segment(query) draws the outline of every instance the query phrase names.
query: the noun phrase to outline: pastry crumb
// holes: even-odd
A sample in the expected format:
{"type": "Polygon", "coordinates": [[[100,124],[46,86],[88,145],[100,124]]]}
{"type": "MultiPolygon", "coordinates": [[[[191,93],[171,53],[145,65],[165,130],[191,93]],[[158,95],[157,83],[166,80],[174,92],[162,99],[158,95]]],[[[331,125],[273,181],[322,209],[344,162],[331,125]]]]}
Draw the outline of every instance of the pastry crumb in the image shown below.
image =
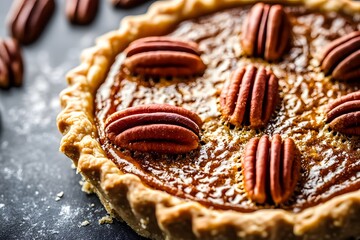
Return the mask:
{"type": "Polygon", "coordinates": [[[64,192],[62,191],[56,194],[56,196],[55,201],[59,201],[64,195],[64,192]]]}
{"type": "Polygon", "coordinates": [[[84,227],[90,225],[90,222],[87,220],[86,220],[82,222],[79,227],[84,227]]]}
{"type": "Polygon", "coordinates": [[[94,192],[93,186],[90,183],[85,180],[83,180],[79,182],[80,184],[81,186],[82,184],[82,188],[81,190],[86,193],[89,194],[95,193],[94,192]]]}
{"type": "Polygon", "coordinates": [[[102,225],[103,224],[112,224],[113,222],[113,217],[109,215],[105,215],[107,216],[103,216],[100,220],[99,218],[98,223],[102,225]]]}

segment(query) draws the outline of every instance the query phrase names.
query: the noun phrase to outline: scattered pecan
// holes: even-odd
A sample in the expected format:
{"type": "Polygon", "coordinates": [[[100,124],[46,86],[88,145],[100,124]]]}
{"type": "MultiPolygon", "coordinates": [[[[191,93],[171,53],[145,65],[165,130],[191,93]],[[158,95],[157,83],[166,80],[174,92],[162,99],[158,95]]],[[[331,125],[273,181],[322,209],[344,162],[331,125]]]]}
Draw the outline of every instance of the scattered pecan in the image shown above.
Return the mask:
{"type": "Polygon", "coordinates": [[[114,7],[121,8],[129,8],[134,7],[143,3],[147,2],[149,0],[111,0],[111,2],[114,7]]]}
{"type": "Polygon", "coordinates": [[[254,65],[249,65],[247,68],[243,67],[236,70],[226,82],[220,96],[220,102],[222,113],[229,121],[231,123],[237,126],[245,123],[245,124],[249,123],[252,128],[259,128],[268,123],[275,109],[276,103],[279,97],[278,88],[278,79],[273,73],[263,68],[257,69],[254,65]]]}
{"type": "Polygon", "coordinates": [[[197,148],[199,144],[199,134],[202,122],[198,115],[193,112],[180,107],[164,104],[152,104],[128,108],[110,115],[107,119],[105,125],[105,132],[108,139],[114,144],[121,147],[136,151],[164,153],[173,153],[175,154],[188,152],[197,148]]]}
{"type": "Polygon", "coordinates": [[[124,61],[124,66],[132,73],[143,75],[162,77],[169,76],[174,77],[183,76],[200,75],[204,72],[206,67],[200,57],[197,44],[193,42],[177,40],[169,37],[148,37],[132,42],[125,51],[126,53],[126,58],[124,61]]]}
{"type": "Polygon", "coordinates": [[[244,182],[244,186],[248,196],[251,200],[261,204],[267,202],[273,201],[276,205],[287,201],[293,193],[300,174],[300,163],[295,156],[296,146],[293,140],[289,138],[285,139],[283,143],[280,135],[277,134],[273,136],[271,143],[268,136],[266,135],[260,138],[252,138],[248,143],[246,147],[244,156],[242,163],[244,182]]]}
{"type": "Polygon", "coordinates": [[[321,62],[321,67],[325,74],[332,74],[333,79],[342,80],[352,80],[360,78],[360,31],[356,31],[335,40],[328,45],[325,50],[321,62]]]}
{"type": "Polygon", "coordinates": [[[9,38],[4,40],[0,38],[0,88],[8,88],[13,86],[18,87],[22,85],[23,77],[23,63],[22,56],[19,44],[15,39],[9,38]]]}
{"type": "Polygon", "coordinates": [[[29,44],[33,42],[38,38],[53,14],[55,7],[55,0],[14,0],[12,8],[9,14],[9,27],[13,37],[17,39],[20,43],[25,44],[29,44]]]}
{"type": "Polygon", "coordinates": [[[244,22],[241,39],[241,44],[245,55],[257,57],[261,57],[269,61],[275,61],[281,58],[288,47],[291,34],[291,25],[286,13],[281,5],[270,5],[262,3],[256,3],[251,9],[244,22]]]}
{"type": "Polygon", "coordinates": [[[357,91],[344,96],[336,100],[327,106],[327,121],[332,129],[339,132],[346,134],[353,135],[360,135],[360,91],[357,91]]]}
{"type": "Polygon", "coordinates": [[[65,12],[66,10],[66,15],[69,21],[74,24],[85,25],[90,23],[95,18],[98,8],[99,0],[66,0],[66,5],[65,12]]]}

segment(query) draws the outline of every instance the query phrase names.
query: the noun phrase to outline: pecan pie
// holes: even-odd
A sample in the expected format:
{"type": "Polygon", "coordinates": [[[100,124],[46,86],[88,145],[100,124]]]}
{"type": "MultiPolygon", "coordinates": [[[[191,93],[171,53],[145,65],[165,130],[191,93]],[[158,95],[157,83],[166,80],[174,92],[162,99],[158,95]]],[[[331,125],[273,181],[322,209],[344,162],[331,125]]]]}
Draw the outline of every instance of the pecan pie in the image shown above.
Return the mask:
{"type": "Polygon", "coordinates": [[[180,0],[155,3],[144,16],[124,18],[120,28],[99,38],[95,47],[84,51],[81,64],[67,75],[68,87],[61,94],[62,111],[57,120],[59,129],[63,134],[60,150],[73,160],[78,170],[93,187],[108,212],[125,221],[140,235],[154,239],[344,239],[360,237],[360,70],[360,4],[345,0],[322,1],[318,0],[270,1],[273,5],[239,0],[180,0]]]}

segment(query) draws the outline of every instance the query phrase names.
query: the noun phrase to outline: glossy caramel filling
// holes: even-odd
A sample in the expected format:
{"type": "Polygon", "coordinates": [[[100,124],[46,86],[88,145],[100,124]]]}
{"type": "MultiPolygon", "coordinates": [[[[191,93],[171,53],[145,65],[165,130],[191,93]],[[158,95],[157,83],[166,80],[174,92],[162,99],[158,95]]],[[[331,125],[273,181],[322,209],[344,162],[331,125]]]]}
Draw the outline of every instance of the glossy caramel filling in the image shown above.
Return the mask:
{"type": "Polygon", "coordinates": [[[101,143],[109,158],[115,162],[121,171],[137,175],[147,184],[152,187],[182,198],[191,199],[215,208],[251,211],[262,208],[281,208],[296,212],[344,193],[360,189],[360,137],[347,136],[331,131],[325,121],[324,111],[327,103],[341,96],[360,89],[360,81],[349,83],[335,81],[325,78],[319,67],[319,55],[326,44],[337,38],[360,28],[360,15],[355,15],[352,19],[335,13],[314,13],[302,7],[286,7],[293,25],[292,47],[279,63],[269,63],[263,60],[243,57],[240,43],[241,27],[249,7],[227,10],[196,19],[183,22],[169,35],[194,41],[199,44],[203,60],[207,65],[207,69],[202,77],[183,79],[146,79],[128,74],[121,66],[124,55],[119,55],[107,79],[99,89],[96,98],[95,118],[101,143]],[[166,103],[184,107],[199,114],[204,122],[201,135],[201,145],[199,149],[183,155],[165,155],[134,152],[118,148],[110,143],[104,136],[104,122],[108,116],[118,110],[133,106],[151,103],[166,103]],[[284,138],[290,137],[294,140],[301,154],[301,175],[294,194],[288,202],[279,206],[267,205],[259,205],[249,201],[243,188],[241,168],[241,158],[246,144],[252,137],[267,134],[271,136],[277,132],[284,138]],[[219,95],[224,82],[232,70],[250,63],[271,69],[279,79],[281,101],[267,126],[260,130],[253,130],[248,127],[234,128],[221,117],[219,103],[219,95]]]}

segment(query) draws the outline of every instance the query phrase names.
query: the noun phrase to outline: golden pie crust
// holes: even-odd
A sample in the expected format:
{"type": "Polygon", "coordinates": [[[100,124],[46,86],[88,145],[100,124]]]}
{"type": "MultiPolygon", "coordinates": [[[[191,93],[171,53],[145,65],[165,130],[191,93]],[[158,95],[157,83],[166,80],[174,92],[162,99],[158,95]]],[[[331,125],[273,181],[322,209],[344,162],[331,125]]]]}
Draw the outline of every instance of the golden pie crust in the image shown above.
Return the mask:
{"type": "MultiPolygon", "coordinates": [[[[249,213],[244,213],[231,210],[216,210],[208,208],[194,201],[180,199],[162,191],[156,190],[147,186],[134,174],[124,173],[107,157],[98,140],[96,126],[94,122],[94,100],[97,89],[103,83],[116,56],[120,53],[135,39],[153,35],[164,35],[180,22],[224,9],[249,4],[254,4],[255,0],[176,0],[172,1],[160,1],[153,4],[145,15],[124,18],[119,29],[98,38],[95,46],[83,52],[80,65],[68,73],[67,78],[68,86],[61,94],[61,105],[63,110],[58,116],[57,121],[58,127],[63,135],[60,150],[73,160],[78,170],[93,187],[107,211],[122,219],[138,233],[143,236],[153,239],[260,239],[344,239],[349,237],[360,236],[360,190],[338,196],[321,204],[296,213],[279,209],[264,209],[249,213]]],[[[346,14],[360,13],[360,3],[344,0],[282,0],[281,4],[302,4],[308,8],[324,11],[340,11],[346,14]]]]}

